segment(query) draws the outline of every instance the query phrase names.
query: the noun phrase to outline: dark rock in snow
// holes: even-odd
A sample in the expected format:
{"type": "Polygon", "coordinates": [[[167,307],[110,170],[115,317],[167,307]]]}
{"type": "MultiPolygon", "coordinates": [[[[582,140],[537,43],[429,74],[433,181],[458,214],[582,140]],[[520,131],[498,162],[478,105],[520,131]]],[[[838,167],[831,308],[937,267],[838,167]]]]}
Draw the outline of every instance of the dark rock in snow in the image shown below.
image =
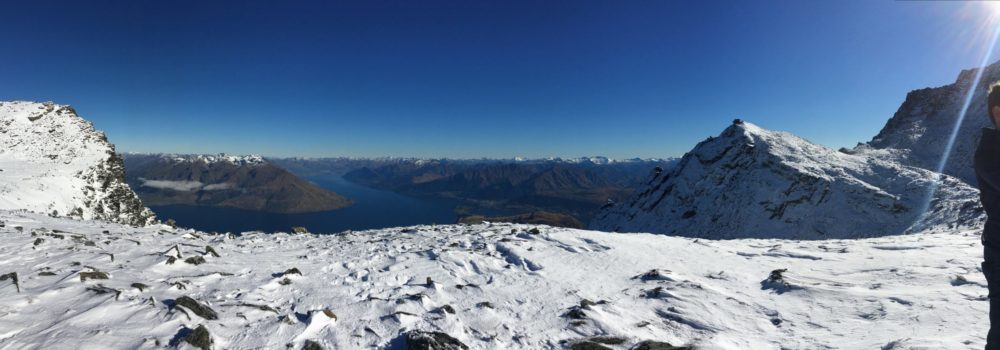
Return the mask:
{"type": "Polygon", "coordinates": [[[408,331],[405,335],[406,345],[406,349],[411,350],[465,350],[470,348],[457,339],[447,334],[439,332],[408,331]]]}
{"type": "Polygon", "coordinates": [[[92,272],[80,272],[79,274],[81,282],[85,282],[88,279],[108,279],[109,277],[106,272],[94,271],[92,272]]]}
{"type": "Polygon", "coordinates": [[[794,285],[785,280],[783,273],[787,272],[787,269],[777,269],[772,271],[767,279],[761,281],[761,289],[763,290],[770,289],[775,291],[775,293],[780,294],[802,288],[794,285]]]}
{"type": "Polygon", "coordinates": [[[2,275],[0,275],[0,281],[9,280],[13,281],[12,282],[15,286],[18,293],[20,293],[20,288],[18,276],[16,272],[12,272],[2,275]]]}
{"type": "Polygon", "coordinates": [[[571,345],[570,348],[572,350],[613,350],[613,349],[604,345],[595,342],[587,341],[581,341],[583,342],[578,342],[571,345]]]}
{"type": "Polygon", "coordinates": [[[444,305],[442,306],[435,311],[438,313],[445,313],[454,314],[456,313],[454,309],[451,305],[444,305]]]}
{"type": "Polygon", "coordinates": [[[188,343],[197,348],[204,350],[208,350],[212,349],[213,341],[210,334],[207,329],[204,325],[200,325],[186,336],[183,339],[183,341],[188,343]]]}
{"type": "Polygon", "coordinates": [[[692,350],[695,348],[688,346],[674,346],[668,343],[649,340],[641,342],[634,347],[633,350],[692,350]]]}
{"type": "Polygon", "coordinates": [[[586,313],[580,307],[576,306],[574,306],[569,310],[562,315],[564,317],[572,319],[585,319],[586,317],[586,313]]]}
{"type": "Polygon", "coordinates": [[[617,345],[625,343],[627,339],[622,337],[608,336],[599,336],[588,339],[588,341],[593,342],[604,344],[613,345],[617,345]]]}
{"type": "Polygon", "coordinates": [[[181,296],[174,301],[177,306],[182,306],[187,309],[192,311],[197,315],[205,319],[210,320],[214,320],[218,319],[217,313],[211,308],[198,302],[191,298],[187,296],[181,296]]]}
{"type": "Polygon", "coordinates": [[[306,340],[303,345],[302,350],[324,350],[324,348],[318,343],[314,341],[310,340],[306,340]]]}

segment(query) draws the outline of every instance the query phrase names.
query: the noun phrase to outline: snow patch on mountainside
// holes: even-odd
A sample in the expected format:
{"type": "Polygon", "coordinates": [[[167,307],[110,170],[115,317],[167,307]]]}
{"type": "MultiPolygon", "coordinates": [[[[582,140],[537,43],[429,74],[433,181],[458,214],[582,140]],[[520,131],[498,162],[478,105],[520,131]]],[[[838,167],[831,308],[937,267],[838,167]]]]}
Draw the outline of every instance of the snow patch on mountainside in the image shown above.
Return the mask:
{"type": "Polygon", "coordinates": [[[622,350],[648,340],[707,349],[967,349],[982,348],[987,327],[987,288],[978,267],[983,255],[976,231],[845,240],[792,241],[780,240],[707,240],[647,234],[621,234],[510,224],[419,226],[325,235],[248,233],[241,236],[211,234],[161,225],[138,229],[114,224],[50,218],[43,215],[0,211],[0,274],[16,277],[0,279],[0,349],[148,348],[182,344],[201,326],[216,349],[299,349],[311,341],[327,349],[404,348],[406,331],[442,332],[474,349],[560,349],[589,341],[622,350]]]}
{"type": "Polygon", "coordinates": [[[49,103],[18,102],[0,102],[0,209],[18,209],[83,219],[96,219],[133,225],[146,225],[155,220],[152,212],[144,206],[125,182],[122,160],[104,134],[94,129],[91,123],[79,117],[71,107],[49,103]]]}
{"type": "Polygon", "coordinates": [[[817,145],[788,133],[765,130],[752,124],[737,121],[720,135],[701,142],[681,159],[676,167],[653,175],[642,190],[625,202],[609,206],[592,224],[592,228],[608,231],[651,232],[693,237],[722,238],[757,237],[800,239],[850,238],[910,233],[914,231],[980,227],[985,218],[978,200],[978,191],[952,176],[941,176],[941,184],[920,227],[914,227],[921,217],[928,190],[939,175],[933,172],[862,154],[848,154],[817,145]]]}

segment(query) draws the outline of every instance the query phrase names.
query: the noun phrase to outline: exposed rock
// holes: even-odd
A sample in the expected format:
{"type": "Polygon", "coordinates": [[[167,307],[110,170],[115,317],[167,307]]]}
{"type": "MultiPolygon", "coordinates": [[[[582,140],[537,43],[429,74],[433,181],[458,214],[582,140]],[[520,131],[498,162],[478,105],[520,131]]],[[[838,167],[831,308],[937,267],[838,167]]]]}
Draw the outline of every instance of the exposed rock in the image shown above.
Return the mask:
{"type": "Polygon", "coordinates": [[[86,272],[88,271],[83,271],[79,273],[81,282],[85,282],[88,279],[108,279],[109,277],[107,273],[98,271],[86,272]]]}
{"type": "Polygon", "coordinates": [[[450,305],[446,304],[437,309],[436,312],[440,313],[444,313],[455,314],[456,312],[454,308],[450,305]]]}
{"type": "Polygon", "coordinates": [[[197,348],[204,350],[208,350],[212,349],[213,344],[213,340],[210,334],[207,329],[204,325],[200,325],[193,330],[193,331],[183,338],[183,341],[188,343],[197,348]]]}
{"type": "Polygon", "coordinates": [[[206,249],[206,253],[211,255],[217,258],[220,257],[221,257],[214,248],[210,246],[206,246],[205,249],[206,249]]]}
{"type": "Polygon", "coordinates": [[[187,296],[183,296],[176,299],[174,303],[178,306],[181,306],[191,311],[197,315],[207,320],[214,320],[218,319],[218,315],[213,309],[208,306],[202,304],[187,296]]]}
{"type": "Polygon", "coordinates": [[[588,339],[588,341],[604,344],[613,345],[619,345],[624,343],[628,340],[626,338],[613,336],[599,336],[593,337],[588,339]]]}
{"type": "Polygon", "coordinates": [[[415,331],[410,331],[405,334],[406,344],[408,350],[465,350],[469,348],[466,345],[457,339],[447,334],[439,332],[426,332],[413,330],[415,331]]]}
{"type": "Polygon", "coordinates": [[[115,298],[117,301],[122,291],[115,289],[106,287],[99,284],[95,286],[87,287],[87,290],[94,292],[98,294],[102,294],[115,293],[115,298]]]}
{"type": "Polygon", "coordinates": [[[337,320],[337,316],[332,310],[328,309],[323,309],[322,312],[324,315],[331,319],[336,320],[337,320]]]}
{"type": "Polygon", "coordinates": [[[961,114],[961,109],[970,90],[975,86],[965,118],[960,125],[949,157],[943,172],[959,178],[967,183],[975,185],[976,181],[973,165],[973,156],[980,139],[982,128],[993,127],[987,111],[986,98],[990,84],[1000,80],[1000,62],[987,65],[978,84],[973,84],[977,69],[961,70],[954,83],[938,87],[918,89],[910,92],[892,117],[873,139],[852,149],[853,153],[868,154],[897,161],[908,165],[936,171],[943,157],[943,153],[961,114]]]}
{"type": "Polygon", "coordinates": [[[324,348],[318,343],[314,341],[310,340],[305,340],[305,341],[301,350],[324,350],[324,348]]]}
{"type": "Polygon", "coordinates": [[[587,317],[585,312],[583,311],[581,307],[577,306],[573,306],[575,307],[572,307],[566,312],[561,316],[572,319],[584,319],[587,317]]]}
{"type": "Polygon", "coordinates": [[[770,272],[769,276],[765,280],[761,281],[761,289],[769,289],[773,290],[778,294],[782,294],[786,292],[800,288],[785,280],[784,274],[789,270],[785,269],[777,269],[770,272]]]}
{"type": "Polygon", "coordinates": [[[11,280],[11,281],[15,286],[18,293],[20,293],[20,286],[18,276],[16,272],[11,272],[6,274],[0,275],[0,281],[11,280]]]}
{"type": "Polygon", "coordinates": [[[649,340],[645,340],[636,345],[632,350],[694,350],[694,347],[684,346],[674,346],[669,343],[649,340]]]}
{"type": "Polygon", "coordinates": [[[189,264],[198,265],[208,262],[201,256],[191,256],[193,257],[186,258],[184,261],[189,264]]]}
{"type": "Polygon", "coordinates": [[[613,349],[604,345],[595,342],[587,341],[582,341],[580,342],[573,343],[570,347],[571,350],[613,350],[613,349]]]}

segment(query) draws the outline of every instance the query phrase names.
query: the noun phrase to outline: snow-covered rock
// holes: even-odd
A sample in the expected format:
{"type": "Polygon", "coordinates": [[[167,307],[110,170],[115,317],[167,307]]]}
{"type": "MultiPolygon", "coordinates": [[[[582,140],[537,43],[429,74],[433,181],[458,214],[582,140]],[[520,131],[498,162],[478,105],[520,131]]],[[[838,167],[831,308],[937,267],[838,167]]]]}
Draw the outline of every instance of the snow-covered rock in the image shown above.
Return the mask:
{"type": "Polygon", "coordinates": [[[17,101],[13,102],[0,102],[0,209],[18,209],[83,219],[96,219],[132,225],[147,225],[155,220],[153,213],[142,205],[140,200],[126,183],[122,159],[102,132],[95,130],[91,123],[79,117],[70,106],[17,101]]]}
{"type": "MultiPolygon", "coordinates": [[[[978,68],[961,71],[955,83],[939,87],[915,90],[908,93],[904,102],[879,133],[870,141],[864,144],[859,144],[852,152],[865,153],[890,159],[909,165],[932,170],[937,170],[945,151],[947,142],[961,113],[961,109],[971,88],[978,68]]],[[[973,166],[973,156],[981,135],[980,129],[993,126],[986,109],[986,98],[990,84],[1000,81],[1000,61],[986,67],[974,93],[965,119],[960,126],[953,149],[943,172],[961,179],[970,184],[976,184],[973,166]]]]}
{"type": "Polygon", "coordinates": [[[863,154],[847,154],[814,144],[788,133],[766,130],[749,123],[737,121],[718,136],[703,141],[681,159],[677,166],[653,175],[644,188],[625,202],[609,205],[590,226],[595,229],[609,231],[648,232],[694,237],[721,238],[756,237],[799,239],[848,238],[899,234],[917,231],[980,226],[985,218],[978,200],[978,191],[956,178],[944,175],[924,219],[920,221],[929,190],[938,174],[924,169],[907,166],[863,154]]]}
{"type": "Polygon", "coordinates": [[[327,349],[400,348],[408,339],[461,342],[472,349],[562,349],[587,341],[608,343],[608,348],[624,350],[648,340],[707,349],[982,349],[987,328],[987,288],[978,267],[983,255],[976,231],[847,240],[788,241],[784,240],[709,240],[646,234],[623,234],[506,224],[419,226],[328,235],[247,233],[241,236],[217,235],[159,225],[142,228],[0,211],[0,275],[16,274],[16,280],[0,277],[0,349],[159,348],[183,343],[186,336],[206,333],[216,349],[301,349],[309,342],[327,349]]]}

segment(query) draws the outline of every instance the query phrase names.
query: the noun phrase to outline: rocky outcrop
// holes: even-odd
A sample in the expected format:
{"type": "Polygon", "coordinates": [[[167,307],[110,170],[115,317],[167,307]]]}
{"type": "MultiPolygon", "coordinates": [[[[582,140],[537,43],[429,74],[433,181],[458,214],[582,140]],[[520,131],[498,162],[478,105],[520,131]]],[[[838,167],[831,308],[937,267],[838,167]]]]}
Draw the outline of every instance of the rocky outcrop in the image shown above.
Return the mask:
{"type": "Polygon", "coordinates": [[[16,101],[12,102],[0,102],[0,209],[18,209],[89,220],[93,219],[139,226],[155,222],[154,215],[140,200],[126,183],[123,160],[103,133],[95,129],[91,123],[80,117],[72,107],[59,104],[16,101]]]}
{"type": "Polygon", "coordinates": [[[641,191],[623,203],[608,205],[591,225],[594,229],[610,231],[648,232],[695,237],[718,238],[756,237],[798,239],[851,238],[898,234],[944,228],[975,227],[982,224],[984,216],[978,201],[978,191],[953,176],[940,176],[940,186],[928,204],[927,196],[939,175],[933,172],[862,154],[846,154],[814,144],[788,133],[765,130],[752,124],[737,121],[718,136],[701,142],[671,170],[653,174],[641,191]]]}
{"type": "MultiPolygon", "coordinates": [[[[961,115],[963,105],[976,77],[977,69],[963,70],[955,82],[945,86],[915,90],[908,93],[904,102],[883,128],[871,141],[857,146],[851,153],[864,153],[889,159],[908,165],[937,171],[952,131],[961,115]]],[[[986,67],[971,98],[969,108],[955,138],[955,143],[942,172],[974,185],[976,181],[972,163],[975,150],[981,134],[980,128],[992,127],[986,108],[986,98],[990,84],[1000,81],[1000,61],[986,67]]]]}

